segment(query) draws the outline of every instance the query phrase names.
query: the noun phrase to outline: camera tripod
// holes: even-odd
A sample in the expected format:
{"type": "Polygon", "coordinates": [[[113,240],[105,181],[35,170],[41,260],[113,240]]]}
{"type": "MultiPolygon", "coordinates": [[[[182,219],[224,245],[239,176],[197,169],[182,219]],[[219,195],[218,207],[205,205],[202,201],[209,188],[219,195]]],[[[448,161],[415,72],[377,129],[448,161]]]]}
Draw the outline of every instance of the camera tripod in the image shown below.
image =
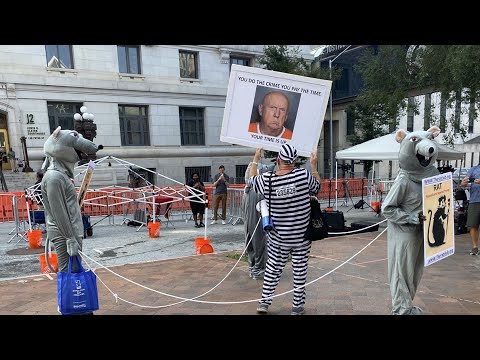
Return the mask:
{"type": "Polygon", "coordinates": [[[348,200],[349,198],[353,206],[355,206],[351,197],[349,189],[349,181],[344,178],[343,181],[344,197],[341,203],[341,206],[348,206],[348,200]]]}
{"type": "Polygon", "coordinates": [[[350,209],[345,212],[347,212],[353,209],[353,208],[358,209],[364,209],[364,205],[368,206],[371,210],[377,214],[375,215],[379,215],[380,211],[380,209],[375,209],[369,204],[364,199],[364,194],[363,196],[364,188],[364,179],[362,178],[361,198],[357,203],[353,204],[353,205],[350,209]]]}

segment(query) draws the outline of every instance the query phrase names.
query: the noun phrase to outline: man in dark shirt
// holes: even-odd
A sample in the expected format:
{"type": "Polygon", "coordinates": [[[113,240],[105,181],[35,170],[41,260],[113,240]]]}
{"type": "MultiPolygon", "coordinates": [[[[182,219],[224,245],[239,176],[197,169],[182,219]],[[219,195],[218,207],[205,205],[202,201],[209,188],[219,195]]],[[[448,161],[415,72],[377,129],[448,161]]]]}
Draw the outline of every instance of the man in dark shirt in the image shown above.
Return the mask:
{"type": "Polygon", "coordinates": [[[214,195],[214,218],[210,225],[216,224],[218,216],[218,208],[221,201],[222,204],[222,212],[221,216],[222,220],[222,224],[225,225],[226,215],[227,190],[227,188],[230,184],[229,183],[230,180],[228,175],[225,172],[225,168],[222,164],[219,168],[219,173],[215,175],[214,180],[213,186],[215,186],[214,195]]]}

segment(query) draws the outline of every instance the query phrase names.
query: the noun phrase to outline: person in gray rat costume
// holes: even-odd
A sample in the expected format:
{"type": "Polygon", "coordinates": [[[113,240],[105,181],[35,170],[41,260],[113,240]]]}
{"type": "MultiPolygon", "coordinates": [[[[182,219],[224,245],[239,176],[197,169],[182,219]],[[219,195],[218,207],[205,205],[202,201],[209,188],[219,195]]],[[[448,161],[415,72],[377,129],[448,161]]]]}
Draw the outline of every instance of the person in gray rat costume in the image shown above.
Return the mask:
{"type": "MultiPolygon", "coordinates": [[[[82,137],[76,130],[61,130],[60,125],[44,143],[44,153],[46,157],[42,167],[44,174],[41,184],[41,188],[46,217],[47,239],[47,244],[44,248],[48,248],[48,242],[52,241],[56,251],[59,271],[65,273],[68,269],[69,256],[75,256],[82,247],[84,232],[81,210],[73,181],[75,164],[81,159],[80,153],[89,154],[94,154],[104,146],[95,144],[91,141],[82,137]]],[[[77,264],[73,261],[72,272],[78,272],[77,264]]]]}
{"type": "Polygon", "coordinates": [[[425,219],[423,211],[422,179],[440,174],[438,170],[434,165],[438,152],[438,148],[434,138],[439,135],[440,131],[438,127],[434,126],[426,131],[417,131],[408,133],[400,128],[396,133],[395,140],[400,143],[399,158],[400,170],[389,192],[382,205],[382,213],[388,220],[387,247],[388,265],[388,276],[390,287],[393,315],[422,315],[424,310],[412,304],[424,270],[424,246],[423,223],[425,219]]]}
{"type": "MultiPolygon", "coordinates": [[[[267,257],[265,233],[263,229],[261,221],[258,223],[261,217],[260,213],[256,210],[256,204],[265,197],[261,194],[257,193],[247,184],[244,189],[244,193],[242,199],[241,206],[244,223],[245,236],[247,247],[247,257],[249,269],[249,276],[254,279],[263,279],[267,257]]],[[[275,164],[267,165],[263,164],[258,167],[260,175],[261,174],[268,171],[273,171],[275,167],[275,164]]],[[[245,174],[245,183],[248,183],[250,167],[251,167],[252,163],[250,163],[247,168],[245,174]]]]}

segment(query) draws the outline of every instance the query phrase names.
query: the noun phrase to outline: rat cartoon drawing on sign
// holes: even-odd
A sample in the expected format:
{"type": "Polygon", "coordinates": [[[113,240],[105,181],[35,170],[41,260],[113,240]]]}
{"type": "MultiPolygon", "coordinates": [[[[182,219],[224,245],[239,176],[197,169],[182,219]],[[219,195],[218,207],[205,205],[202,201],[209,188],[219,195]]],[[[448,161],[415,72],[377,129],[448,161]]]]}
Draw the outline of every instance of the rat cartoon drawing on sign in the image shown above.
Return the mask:
{"type": "MultiPolygon", "coordinates": [[[[433,218],[433,225],[431,231],[430,230],[432,223],[432,215],[433,213],[431,209],[428,210],[429,215],[429,219],[427,236],[427,240],[430,247],[435,247],[440,246],[445,243],[445,235],[447,231],[448,225],[448,219],[450,206],[447,207],[447,200],[445,195],[438,198],[438,207],[433,218]],[[430,236],[431,232],[433,234],[434,242],[430,242],[430,236]],[[447,209],[447,213],[445,210],[447,209]]],[[[450,198],[448,202],[450,205],[450,198]]]]}

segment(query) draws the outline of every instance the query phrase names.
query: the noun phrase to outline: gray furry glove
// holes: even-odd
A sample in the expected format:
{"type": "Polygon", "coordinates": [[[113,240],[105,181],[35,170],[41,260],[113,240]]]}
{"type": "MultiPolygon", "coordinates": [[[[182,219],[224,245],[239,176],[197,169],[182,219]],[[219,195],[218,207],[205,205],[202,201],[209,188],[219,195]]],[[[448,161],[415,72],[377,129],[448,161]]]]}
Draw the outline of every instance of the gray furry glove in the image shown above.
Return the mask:
{"type": "Polygon", "coordinates": [[[421,211],[420,213],[412,214],[409,216],[409,220],[407,221],[411,224],[415,224],[416,225],[420,224],[420,216],[424,215],[423,214],[421,211]]]}
{"type": "Polygon", "coordinates": [[[79,245],[76,239],[67,239],[66,242],[67,249],[67,253],[71,256],[75,256],[78,255],[79,245]]]}

